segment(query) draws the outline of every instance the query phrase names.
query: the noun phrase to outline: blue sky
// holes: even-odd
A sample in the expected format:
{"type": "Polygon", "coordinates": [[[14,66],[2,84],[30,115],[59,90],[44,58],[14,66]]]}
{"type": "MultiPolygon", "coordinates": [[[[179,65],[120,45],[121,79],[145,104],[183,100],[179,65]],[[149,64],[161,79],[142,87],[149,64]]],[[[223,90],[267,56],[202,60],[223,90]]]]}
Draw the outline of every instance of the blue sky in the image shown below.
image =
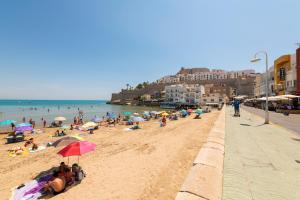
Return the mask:
{"type": "Polygon", "coordinates": [[[202,66],[233,70],[248,68],[253,68],[259,71],[263,70],[263,63],[254,65],[248,62],[255,52],[259,50],[267,50],[270,55],[270,62],[282,54],[294,53],[296,48],[295,43],[300,41],[299,15],[300,1],[294,0],[183,0],[153,0],[149,1],[133,0],[111,0],[107,1],[93,0],[46,0],[42,1],[34,0],[19,1],[18,0],[0,1],[0,67],[1,71],[0,86],[0,99],[109,99],[112,92],[116,92],[125,87],[126,83],[133,85],[143,81],[153,81],[165,75],[176,73],[181,66],[202,66]]]}

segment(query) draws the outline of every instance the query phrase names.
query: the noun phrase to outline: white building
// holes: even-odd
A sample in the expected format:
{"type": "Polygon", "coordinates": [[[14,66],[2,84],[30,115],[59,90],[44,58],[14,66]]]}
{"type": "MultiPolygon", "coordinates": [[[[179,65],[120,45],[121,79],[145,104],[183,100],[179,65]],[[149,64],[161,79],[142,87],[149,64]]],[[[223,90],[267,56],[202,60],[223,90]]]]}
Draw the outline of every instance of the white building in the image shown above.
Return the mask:
{"type": "Polygon", "coordinates": [[[199,104],[201,100],[202,95],[205,94],[205,90],[203,85],[194,84],[194,85],[181,84],[177,84],[175,85],[165,86],[165,101],[167,102],[182,103],[195,104],[199,104]]]}

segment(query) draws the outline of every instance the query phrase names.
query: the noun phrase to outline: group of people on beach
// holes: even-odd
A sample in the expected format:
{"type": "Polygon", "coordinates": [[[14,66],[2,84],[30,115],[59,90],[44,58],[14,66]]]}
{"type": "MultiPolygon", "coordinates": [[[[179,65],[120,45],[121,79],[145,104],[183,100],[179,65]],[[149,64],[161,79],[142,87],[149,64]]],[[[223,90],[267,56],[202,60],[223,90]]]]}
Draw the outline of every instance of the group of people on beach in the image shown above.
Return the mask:
{"type": "Polygon", "coordinates": [[[58,170],[53,171],[51,180],[47,182],[44,186],[43,190],[43,194],[46,195],[51,194],[56,195],[61,193],[64,192],[67,187],[72,185],[77,182],[80,182],[86,175],[79,165],[77,163],[73,164],[71,168],[63,162],[61,162],[59,168],[58,166],[58,170]]]}

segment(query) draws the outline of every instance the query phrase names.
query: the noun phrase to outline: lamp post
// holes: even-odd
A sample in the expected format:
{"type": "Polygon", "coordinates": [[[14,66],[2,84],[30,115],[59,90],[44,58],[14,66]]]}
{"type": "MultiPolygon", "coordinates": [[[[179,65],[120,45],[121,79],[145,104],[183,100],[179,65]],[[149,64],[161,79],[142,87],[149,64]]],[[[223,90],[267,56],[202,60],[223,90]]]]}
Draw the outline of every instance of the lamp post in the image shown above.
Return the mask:
{"type": "Polygon", "coordinates": [[[257,55],[260,54],[264,54],[265,56],[266,72],[266,84],[265,88],[266,92],[266,98],[265,115],[265,124],[269,124],[269,120],[268,103],[268,92],[269,88],[268,79],[269,74],[268,67],[268,55],[266,51],[261,51],[257,52],[254,56],[254,58],[250,61],[253,62],[257,62],[261,60],[261,58],[258,58],[257,55]]]}

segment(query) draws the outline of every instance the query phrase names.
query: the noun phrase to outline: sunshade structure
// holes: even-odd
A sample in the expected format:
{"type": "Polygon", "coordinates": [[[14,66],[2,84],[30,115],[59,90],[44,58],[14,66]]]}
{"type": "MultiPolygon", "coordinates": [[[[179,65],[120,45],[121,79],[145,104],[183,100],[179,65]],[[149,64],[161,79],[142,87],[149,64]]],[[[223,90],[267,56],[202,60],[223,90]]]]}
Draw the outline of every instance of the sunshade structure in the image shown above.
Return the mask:
{"type": "Polygon", "coordinates": [[[139,116],[139,113],[133,113],[134,116],[139,116]]]}
{"type": "Polygon", "coordinates": [[[129,116],[133,113],[128,111],[127,111],[122,113],[124,114],[123,115],[125,116],[129,116]]]}
{"type": "Polygon", "coordinates": [[[200,115],[201,114],[203,113],[203,110],[199,108],[195,110],[195,113],[200,115]]]}
{"type": "Polygon", "coordinates": [[[17,123],[16,122],[15,120],[2,120],[4,121],[0,121],[0,125],[9,125],[13,123],[17,123]]]}
{"type": "Polygon", "coordinates": [[[188,109],[187,111],[188,113],[192,113],[194,111],[192,109],[188,109]]]}
{"type": "Polygon", "coordinates": [[[150,114],[155,115],[159,114],[159,112],[155,111],[150,111],[150,114]]]}
{"type": "Polygon", "coordinates": [[[26,123],[20,123],[22,124],[17,124],[16,127],[23,127],[32,126],[32,124],[26,123]]]}
{"type": "Polygon", "coordinates": [[[86,123],[81,127],[86,128],[93,128],[97,126],[98,124],[94,122],[88,122],[86,123]]]}
{"type": "Polygon", "coordinates": [[[65,121],[67,119],[65,117],[59,116],[60,117],[55,117],[55,119],[53,120],[58,121],[65,121]]]}
{"type": "Polygon", "coordinates": [[[91,121],[92,121],[96,123],[98,123],[102,121],[103,120],[99,117],[95,116],[96,117],[93,117],[91,121]]]}
{"type": "Polygon", "coordinates": [[[300,96],[292,95],[288,94],[290,95],[281,95],[276,97],[282,97],[291,99],[296,98],[300,98],[300,96]]]}
{"type": "Polygon", "coordinates": [[[160,115],[164,116],[169,116],[169,114],[165,112],[160,115]]]}
{"type": "Polygon", "coordinates": [[[67,136],[67,137],[62,138],[56,141],[52,144],[52,146],[57,147],[66,146],[72,143],[80,141],[83,141],[83,139],[78,136],[78,137],[67,136]]]}
{"type": "Polygon", "coordinates": [[[33,129],[34,128],[30,125],[31,126],[20,126],[15,128],[16,133],[17,132],[32,131],[33,129]]]}
{"type": "Polygon", "coordinates": [[[115,119],[116,117],[117,116],[113,113],[108,113],[107,118],[111,119],[115,119]]]}
{"type": "MultiPolygon", "coordinates": [[[[268,96],[268,101],[277,101],[284,100],[288,100],[290,99],[283,96],[270,96],[269,98],[268,96]]],[[[262,97],[260,98],[256,99],[259,101],[266,101],[266,97],[262,97]]]]}
{"type": "Polygon", "coordinates": [[[95,150],[96,148],[96,144],[90,142],[84,141],[76,141],[78,142],[74,142],[68,145],[59,151],[58,154],[64,156],[62,157],[76,156],[80,156],[84,154],[95,150]]]}
{"type": "Polygon", "coordinates": [[[143,122],[146,120],[141,117],[131,117],[131,120],[134,122],[143,122]]]}
{"type": "Polygon", "coordinates": [[[70,126],[66,125],[62,125],[64,126],[60,127],[60,129],[70,129],[70,126]]]}
{"type": "Polygon", "coordinates": [[[145,111],[141,114],[145,116],[150,116],[150,112],[149,111],[145,111]]]}

